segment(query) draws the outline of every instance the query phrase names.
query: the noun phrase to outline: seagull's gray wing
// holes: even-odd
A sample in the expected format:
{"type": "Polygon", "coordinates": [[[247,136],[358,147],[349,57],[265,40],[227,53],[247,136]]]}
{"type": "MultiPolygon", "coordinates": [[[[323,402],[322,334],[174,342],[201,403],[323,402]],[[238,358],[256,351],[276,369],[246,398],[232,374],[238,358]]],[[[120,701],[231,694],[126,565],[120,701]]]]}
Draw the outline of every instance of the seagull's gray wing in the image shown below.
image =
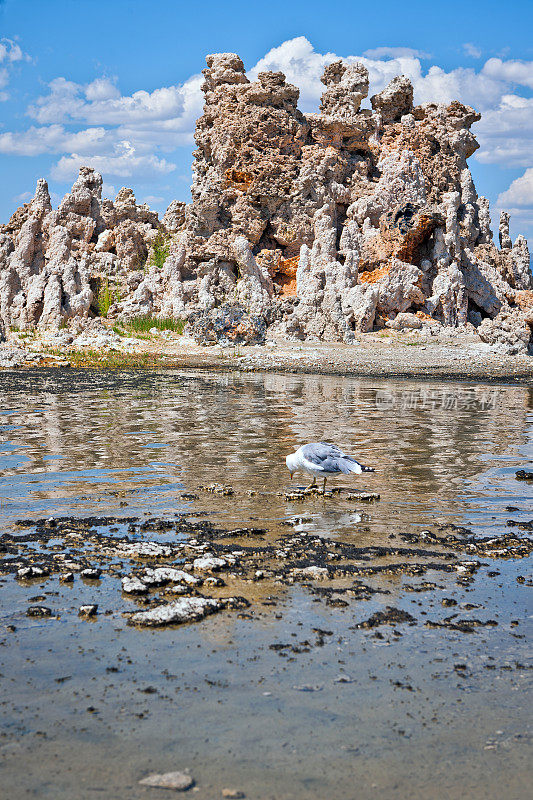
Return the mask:
{"type": "Polygon", "coordinates": [[[344,455],[340,449],[336,446],[328,443],[321,442],[319,443],[311,443],[303,446],[302,453],[306,461],[316,468],[326,473],[350,472],[343,463],[344,455]]]}
{"type": "Polygon", "coordinates": [[[361,464],[351,456],[345,455],[343,451],[336,445],[324,442],[313,443],[303,446],[302,453],[306,461],[315,467],[315,469],[319,469],[325,473],[344,473],[342,474],[369,472],[374,470],[361,464]]]}

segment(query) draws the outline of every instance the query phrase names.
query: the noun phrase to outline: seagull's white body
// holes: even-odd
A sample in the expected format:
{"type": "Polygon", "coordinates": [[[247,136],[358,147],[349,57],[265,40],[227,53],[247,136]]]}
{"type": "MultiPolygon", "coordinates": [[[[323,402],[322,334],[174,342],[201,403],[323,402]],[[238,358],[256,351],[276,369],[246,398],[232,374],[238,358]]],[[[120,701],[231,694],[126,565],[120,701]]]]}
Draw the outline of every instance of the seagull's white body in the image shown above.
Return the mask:
{"type": "Polygon", "coordinates": [[[344,474],[368,472],[374,472],[373,468],[362,465],[351,456],[346,455],[340,448],[335,445],[323,442],[305,444],[286,457],[286,464],[292,476],[298,470],[302,470],[313,476],[313,482],[309,488],[315,485],[317,477],[322,477],[324,481],[324,491],[327,477],[340,473],[344,474]]]}

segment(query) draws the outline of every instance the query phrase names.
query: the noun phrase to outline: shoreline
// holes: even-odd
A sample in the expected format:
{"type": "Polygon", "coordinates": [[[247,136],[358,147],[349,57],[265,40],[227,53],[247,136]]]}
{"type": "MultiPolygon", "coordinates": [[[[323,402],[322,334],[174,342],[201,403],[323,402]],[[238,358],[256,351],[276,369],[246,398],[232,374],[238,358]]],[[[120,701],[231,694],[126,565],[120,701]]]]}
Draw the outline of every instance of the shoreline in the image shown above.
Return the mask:
{"type": "Polygon", "coordinates": [[[48,367],[79,369],[158,369],[233,370],[244,372],[270,372],[374,378],[414,379],[456,381],[479,381],[489,383],[509,383],[533,386],[533,357],[525,355],[508,356],[498,353],[475,337],[442,335],[435,341],[412,331],[407,334],[394,332],[365,334],[354,344],[315,342],[296,342],[278,339],[269,340],[263,345],[228,345],[203,346],[184,335],[131,337],[121,338],[108,329],[104,329],[82,345],[57,341],[62,335],[34,337],[30,342],[16,333],[0,346],[0,371],[16,368],[33,369],[48,367]]]}

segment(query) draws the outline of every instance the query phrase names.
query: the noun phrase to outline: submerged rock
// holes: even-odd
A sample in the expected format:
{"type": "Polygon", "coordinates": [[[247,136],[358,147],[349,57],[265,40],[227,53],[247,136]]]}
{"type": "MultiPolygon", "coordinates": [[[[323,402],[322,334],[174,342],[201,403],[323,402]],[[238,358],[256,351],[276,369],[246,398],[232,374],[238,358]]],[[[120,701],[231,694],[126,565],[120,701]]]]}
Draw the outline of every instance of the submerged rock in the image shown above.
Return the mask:
{"type": "Polygon", "coordinates": [[[388,606],[384,611],[378,611],[366,620],[356,624],[355,627],[358,628],[368,629],[383,625],[394,625],[404,623],[415,624],[417,619],[404,610],[388,606]]]}

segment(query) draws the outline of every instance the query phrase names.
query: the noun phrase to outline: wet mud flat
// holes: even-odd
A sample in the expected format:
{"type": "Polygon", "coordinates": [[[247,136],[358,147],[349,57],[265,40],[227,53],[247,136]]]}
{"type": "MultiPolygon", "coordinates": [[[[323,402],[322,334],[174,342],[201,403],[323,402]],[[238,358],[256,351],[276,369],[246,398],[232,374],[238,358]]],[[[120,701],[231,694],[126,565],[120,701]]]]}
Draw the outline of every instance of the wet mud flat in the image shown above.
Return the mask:
{"type": "Polygon", "coordinates": [[[365,383],[310,376],[92,375],[74,381],[45,372],[29,392],[18,372],[7,388],[2,418],[0,505],[0,784],[7,797],[164,798],[173,795],[149,776],[180,771],[184,796],[269,798],[521,798],[528,796],[531,774],[530,687],[531,552],[533,510],[530,394],[522,388],[491,389],[487,403],[485,387],[456,388],[463,408],[442,407],[439,384],[365,383]],[[297,442],[330,437],[333,419],[335,438],[379,470],[362,481],[337,481],[325,496],[289,483],[282,456],[297,442]],[[407,408],[430,389],[428,405],[407,408]]]}
{"type": "MultiPolygon", "coordinates": [[[[503,683],[508,693],[523,692],[529,683],[532,664],[525,654],[527,602],[505,612],[490,600],[502,589],[502,568],[511,565],[516,585],[527,593],[533,584],[526,569],[533,546],[533,520],[507,519],[508,531],[489,537],[450,523],[419,531],[390,534],[383,543],[360,547],[356,542],[302,531],[306,515],[293,515],[274,530],[260,527],[222,528],[206,511],[170,517],[75,517],[16,520],[14,532],[0,536],[2,588],[17,585],[19,606],[5,626],[4,647],[28,649],[32,634],[45,635],[47,626],[78,629],[76,658],[50,662],[40,676],[41,694],[22,710],[12,698],[1,703],[10,723],[3,733],[3,750],[14,759],[30,740],[41,754],[53,749],[56,758],[86,775],[86,789],[112,797],[158,796],[164,790],[149,782],[153,771],[185,770],[184,792],[194,788],[199,797],[240,795],[253,797],[346,796],[351,769],[363,772],[362,797],[377,790],[403,797],[407,778],[397,756],[409,742],[426,754],[425,728],[435,737],[459,718],[468,730],[476,703],[469,705],[469,695],[503,683]],[[253,671],[237,704],[277,731],[271,705],[285,718],[281,726],[299,730],[280,747],[284,756],[295,755],[315,726],[326,726],[324,748],[315,742],[315,759],[333,758],[321,776],[309,765],[286,774],[283,757],[273,774],[267,760],[259,771],[244,751],[225,750],[234,739],[227,727],[224,696],[238,694],[247,670],[253,671]],[[395,713],[380,721],[391,740],[378,757],[358,728],[381,718],[383,694],[390,694],[395,713]],[[123,735],[146,753],[134,765],[130,751],[111,771],[101,748],[110,737],[112,749],[123,735]],[[182,644],[189,648],[210,648],[216,669],[184,671],[182,644]],[[76,743],[61,741],[63,724],[47,704],[58,695],[69,706],[76,743]],[[339,710],[343,702],[362,702],[361,692],[377,690],[379,713],[339,710]],[[190,749],[197,741],[197,713],[208,744],[201,758],[190,749]],[[421,644],[432,675],[428,676],[408,651],[421,644]],[[296,599],[308,607],[301,621],[291,605],[296,599]],[[157,656],[158,670],[142,660],[151,648],[157,656]],[[114,643],[110,653],[102,653],[101,632],[114,643]],[[138,734],[147,726],[150,741],[138,741],[138,734]],[[400,659],[391,655],[403,639],[400,659]],[[90,630],[99,626],[96,648],[90,630]],[[169,741],[161,742],[161,730],[169,730],[169,741]],[[39,718],[39,731],[27,725],[39,718]],[[85,673],[88,659],[96,673],[85,673]],[[163,643],[152,639],[166,631],[163,643]],[[177,730],[166,729],[173,718],[177,730]],[[506,639],[504,658],[498,653],[506,639]]],[[[449,767],[471,796],[491,796],[483,769],[502,768],[501,757],[526,765],[532,734],[519,708],[492,730],[504,710],[500,709],[478,729],[475,766],[457,752],[462,736],[457,731],[456,756],[449,767]]],[[[379,503],[379,495],[339,490],[326,496],[300,491],[300,502],[347,504],[379,503]]],[[[427,775],[408,780],[412,796],[460,796],[442,770],[438,785],[427,775]]],[[[69,778],[65,774],[37,790],[37,796],[67,796],[69,778]]],[[[526,772],[511,777],[510,796],[524,797],[526,772]]],[[[215,485],[194,493],[230,496],[238,503],[238,493],[215,485]]],[[[29,678],[25,693],[31,697],[37,688],[29,678]]],[[[26,779],[19,775],[14,782],[22,792],[26,779]]],[[[296,764],[308,761],[302,751],[296,764]]]]}

